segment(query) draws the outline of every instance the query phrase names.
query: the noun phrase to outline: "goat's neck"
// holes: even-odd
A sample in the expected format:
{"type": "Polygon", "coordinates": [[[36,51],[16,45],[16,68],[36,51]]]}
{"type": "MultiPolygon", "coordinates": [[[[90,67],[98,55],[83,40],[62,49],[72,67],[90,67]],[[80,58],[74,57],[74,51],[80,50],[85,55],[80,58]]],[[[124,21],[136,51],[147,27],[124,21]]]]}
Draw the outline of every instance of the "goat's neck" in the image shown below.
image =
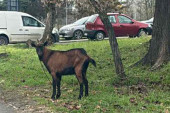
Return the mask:
{"type": "Polygon", "coordinates": [[[47,64],[48,61],[50,56],[51,51],[45,47],[44,46],[43,52],[43,56],[42,60],[44,64],[47,64]]]}

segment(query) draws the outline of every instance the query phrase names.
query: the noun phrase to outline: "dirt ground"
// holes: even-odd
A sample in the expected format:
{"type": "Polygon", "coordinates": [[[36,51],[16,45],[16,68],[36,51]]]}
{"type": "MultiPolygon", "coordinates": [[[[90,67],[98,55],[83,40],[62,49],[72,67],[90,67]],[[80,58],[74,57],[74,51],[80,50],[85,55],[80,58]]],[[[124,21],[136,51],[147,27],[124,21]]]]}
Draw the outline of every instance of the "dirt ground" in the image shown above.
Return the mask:
{"type": "MultiPolygon", "coordinates": [[[[33,88],[25,87],[24,89],[22,88],[18,88],[18,90],[16,90],[6,91],[1,88],[0,91],[0,100],[2,100],[6,105],[10,107],[11,111],[15,111],[13,112],[11,112],[12,113],[16,112],[17,113],[53,113],[49,110],[47,109],[50,109],[45,106],[39,105],[38,105],[36,101],[33,100],[32,97],[37,89],[40,90],[40,88],[33,88]]],[[[10,113],[10,112],[3,112],[6,113],[10,113]]]]}

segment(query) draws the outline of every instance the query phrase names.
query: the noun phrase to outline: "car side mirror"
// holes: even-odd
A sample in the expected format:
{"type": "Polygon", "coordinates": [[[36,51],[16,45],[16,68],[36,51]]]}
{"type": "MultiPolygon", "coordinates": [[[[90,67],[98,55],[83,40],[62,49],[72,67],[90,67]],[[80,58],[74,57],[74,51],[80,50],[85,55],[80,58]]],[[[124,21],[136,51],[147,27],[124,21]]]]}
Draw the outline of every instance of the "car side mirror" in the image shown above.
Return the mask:
{"type": "Polygon", "coordinates": [[[131,24],[135,23],[133,22],[132,20],[131,24]]]}

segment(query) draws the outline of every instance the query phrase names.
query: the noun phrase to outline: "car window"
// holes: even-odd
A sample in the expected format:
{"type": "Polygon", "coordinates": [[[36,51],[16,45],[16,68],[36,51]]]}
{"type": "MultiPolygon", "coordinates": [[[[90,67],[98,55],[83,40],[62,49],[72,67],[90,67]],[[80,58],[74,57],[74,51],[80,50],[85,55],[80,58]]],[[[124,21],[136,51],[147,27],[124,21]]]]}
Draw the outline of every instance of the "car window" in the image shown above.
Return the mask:
{"type": "Polygon", "coordinates": [[[98,16],[98,14],[93,14],[95,15],[91,15],[86,22],[87,24],[89,22],[94,23],[94,22],[98,16]]]}
{"type": "Polygon", "coordinates": [[[115,16],[108,16],[110,22],[112,23],[116,23],[116,19],[115,16]]]}
{"type": "Polygon", "coordinates": [[[132,23],[132,21],[128,18],[124,16],[118,16],[119,22],[120,23],[132,23]]]}
{"type": "Polygon", "coordinates": [[[25,16],[22,16],[23,24],[25,26],[39,27],[43,27],[45,26],[33,18],[25,16]]]}
{"type": "Polygon", "coordinates": [[[85,23],[89,17],[85,17],[83,18],[82,18],[78,20],[75,22],[74,23],[74,24],[81,25],[85,23]]]}

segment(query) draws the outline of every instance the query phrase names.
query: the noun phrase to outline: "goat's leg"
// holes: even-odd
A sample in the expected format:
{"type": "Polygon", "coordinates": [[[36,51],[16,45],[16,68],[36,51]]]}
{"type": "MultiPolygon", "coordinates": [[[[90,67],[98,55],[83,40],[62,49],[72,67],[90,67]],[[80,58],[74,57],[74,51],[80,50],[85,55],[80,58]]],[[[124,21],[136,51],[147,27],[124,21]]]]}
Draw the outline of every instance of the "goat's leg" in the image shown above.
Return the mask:
{"type": "Polygon", "coordinates": [[[78,99],[81,99],[83,96],[83,84],[82,73],[80,72],[76,72],[76,76],[79,82],[80,86],[80,91],[78,99]]]}
{"type": "Polygon", "coordinates": [[[85,86],[85,96],[88,96],[88,81],[86,77],[86,73],[89,63],[90,62],[84,62],[82,70],[83,82],[85,86]]]}
{"type": "Polygon", "coordinates": [[[59,74],[57,77],[57,93],[56,98],[58,99],[59,98],[61,94],[60,90],[60,86],[61,76],[59,74]]]}
{"type": "Polygon", "coordinates": [[[56,75],[55,73],[51,73],[53,81],[52,86],[53,84],[53,93],[51,97],[51,99],[55,100],[56,90],[56,78],[57,80],[56,75]]]}
{"type": "Polygon", "coordinates": [[[83,75],[83,82],[85,86],[85,96],[88,96],[88,81],[85,75],[83,75]]]}
{"type": "Polygon", "coordinates": [[[80,83],[80,91],[78,99],[81,99],[83,96],[83,83],[80,83]]]}

